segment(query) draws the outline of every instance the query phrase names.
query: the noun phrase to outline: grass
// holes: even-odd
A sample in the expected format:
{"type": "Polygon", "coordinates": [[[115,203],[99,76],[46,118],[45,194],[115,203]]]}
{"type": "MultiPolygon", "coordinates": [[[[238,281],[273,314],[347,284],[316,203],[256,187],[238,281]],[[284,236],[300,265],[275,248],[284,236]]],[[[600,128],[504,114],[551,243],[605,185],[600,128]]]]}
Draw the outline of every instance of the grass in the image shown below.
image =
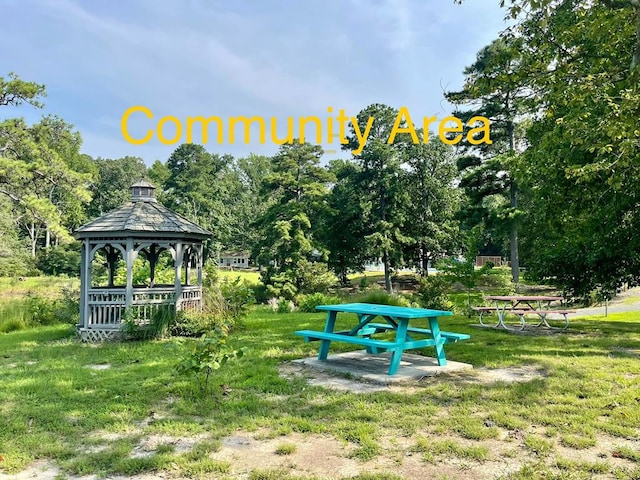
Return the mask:
{"type": "MultiPolygon", "coordinates": [[[[447,358],[480,367],[537,366],[547,376],[522,383],[467,384],[446,376],[421,383],[405,393],[389,391],[361,394],[334,391],[311,385],[301,378],[285,379],[276,370],[282,362],[317,355],[318,343],[305,343],[292,334],[296,329],[322,329],[324,314],[278,314],[255,308],[242,329],[231,336],[230,344],[248,347],[244,357],[215,373],[215,384],[232,386],[229,395],[202,397],[194,383],[173,373],[178,353],[168,340],[134,343],[80,344],[73,340],[73,328],[59,325],[0,334],[0,471],[13,474],[39,458],[55,461],[66,475],[132,475],[136,473],[167,471],[188,477],[232,475],[233,464],[211,458],[225,437],[242,430],[266,438],[282,438],[272,452],[295,460],[298,448],[285,437],[292,433],[327,436],[345,444],[345,455],[362,462],[391,455],[388,446],[389,439],[407,438],[407,446],[396,446],[402,455],[417,450],[432,464],[456,457],[469,466],[500,456],[487,442],[509,454],[520,467],[509,479],[567,478],[563,472],[576,471],[579,479],[598,473],[615,478],[638,478],[640,453],[627,445],[640,440],[640,360],[622,350],[640,349],[640,312],[572,321],[570,333],[546,337],[518,336],[505,332],[470,328],[468,319],[458,315],[441,320],[443,329],[471,334],[469,341],[447,346],[447,358]],[[197,444],[186,452],[175,449],[169,439],[141,457],[134,455],[144,438],[159,434],[171,439],[198,438],[197,444]],[[575,450],[578,459],[586,449],[595,449],[603,459],[573,463],[557,453],[559,447],[575,450]],[[613,448],[596,440],[603,437],[620,446],[613,448]],[[91,365],[110,365],[102,370],[91,365]]],[[[253,470],[248,478],[306,478],[275,470],[253,470]]],[[[373,473],[360,479],[401,479],[394,474],[373,473]]],[[[348,344],[334,344],[332,353],[359,348],[348,344]]],[[[350,323],[339,316],[337,330],[350,323]]]]}
{"type": "Polygon", "coordinates": [[[50,276],[43,276],[39,277],[23,277],[22,281],[17,277],[0,277],[0,304],[10,302],[16,299],[20,299],[27,295],[52,296],[57,296],[60,294],[62,287],[69,286],[79,286],[79,279],[75,278],[70,278],[50,276]]]}
{"type": "Polygon", "coordinates": [[[218,269],[217,273],[221,279],[223,278],[227,278],[231,280],[235,280],[238,276],[243,280],[245,280],[251,284],[260,284],[260,275],[258,271],[248,270],[232,270],[218,269]]]}

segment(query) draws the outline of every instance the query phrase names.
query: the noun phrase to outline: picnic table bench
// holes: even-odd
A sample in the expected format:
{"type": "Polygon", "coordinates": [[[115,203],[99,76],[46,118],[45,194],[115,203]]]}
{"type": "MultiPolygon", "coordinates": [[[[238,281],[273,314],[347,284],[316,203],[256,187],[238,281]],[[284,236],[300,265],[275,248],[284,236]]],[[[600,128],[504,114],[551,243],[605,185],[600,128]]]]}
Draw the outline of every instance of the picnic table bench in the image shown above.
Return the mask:
{"type": "Polygon", "coordinates": [[[565,331],[569,325],[569,319],[567,315],[576,311],[565,309],[551,309],[551,302],[562,301],[563,297],[549,296],[535,296],[517,295],[515,296],[487,296],[484,300],[489,300],[494,302],[494,306],[487,306],[473,307],[474,310],[479,312],[479,318],[481,325],[488,326],[483,321],[483,314],[493,312],[497,314],[498,320],[495,327],[501,327],[507,329],[511,329],[505,322],[506,315],[510,313],[519,317],[520,322],[519,329],[522,330],[527,326],[525,315],[534,315],[540,320],[534,327],[539,327],[544,326],[548,328],[554,328],[548,322],[548,315],[554,314],[561,315],[564,320],[564,326],[560,328],[565,331]]]}
{"type": "Polygon", "coordinates": [[[440,366],[446,365],[446,358],[443,344],[469,339],[467,334],[441,331],[438,320],[439,316],[450,316],[453,312],[435,310],[360,303],[328,305],[316,306],[317,310],[328,311],[324,331],[300,330],[294,333],[304,338],[306,342],[321,341],[318,357],[321,361],[326,360],[331,342],[338,341],[364,346],[368,353],[377,354],[385,352],[392,352],[388,375],[394,375],[399,368],[402,354],[405,350],[422,348],[430,346],[435,348],[437,361],[440,366]],[[339,312],[356,314],[359,323],[349,330],[334,332],[336,319],[339,312]],[[409,326],[409,320],[427,318],[430,328],[409,326]],[[372,338],[375,334],[388,332],[395,331],[395,338],[391,340],[372,338]],[[381,318],[387,323],[374,323],[375,318],[381,318]],[[413,335],[419,335],[423,338],[414,338],[413,335]]]}

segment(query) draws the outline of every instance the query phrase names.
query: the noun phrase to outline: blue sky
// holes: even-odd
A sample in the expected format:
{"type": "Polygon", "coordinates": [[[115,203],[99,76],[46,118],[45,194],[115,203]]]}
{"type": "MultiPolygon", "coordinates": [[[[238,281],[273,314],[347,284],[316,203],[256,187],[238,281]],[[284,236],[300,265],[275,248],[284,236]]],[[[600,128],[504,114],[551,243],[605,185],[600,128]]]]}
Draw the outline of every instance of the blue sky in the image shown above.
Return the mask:
{"type": "MultiPolygon", "coordinates": [[[[178,144],[164,145],[155,137],[144,145],[132,145],[123,138],[120,126],[121,117],[130,106],[143,105],[154,113],[153,121],[138,113],[130,118],[131,135],[140,137],[163,116],[172,115],[184,122],[187,116],[221,116],[225,122],[233,115],[276,117],[283,128],[288,117],[318,116],[326,123],[328,106],[352,116],[371,103],[384,103],[395,107],[406,106],[417,123],[425,116],[446,117],[452,108],[443,98],[443,90],[460,88],[463,81],[462,69],[473,61],[478,50],[493,40],[506,27],[497,0],[467,0],[460,6],[449,0],[244,0],[226,1],[204,0],[5,0],[0,25],[0,41],[3,46],[3,76],[12,71],[24,79],[47,84],[44,112],[25,105],[18,110],[3,108],[0,117],[23,116],[32,123],[44,113],[58,114],[81,132],[84,152],[96,157],[115,158],[127,155],[140,156],[150,165],[156,158],[165,161],[178,144]]],[[[212,133],[206,146],[209,151],[243,156],[252,152],[272,155],[278,148],[269,140],[269,129],[266,144],[260,145],[255,130],[253,143],[218,143],[212,133]]],[[[324,158],[346,157],[346,153],[327,154],[324,158]]]]}

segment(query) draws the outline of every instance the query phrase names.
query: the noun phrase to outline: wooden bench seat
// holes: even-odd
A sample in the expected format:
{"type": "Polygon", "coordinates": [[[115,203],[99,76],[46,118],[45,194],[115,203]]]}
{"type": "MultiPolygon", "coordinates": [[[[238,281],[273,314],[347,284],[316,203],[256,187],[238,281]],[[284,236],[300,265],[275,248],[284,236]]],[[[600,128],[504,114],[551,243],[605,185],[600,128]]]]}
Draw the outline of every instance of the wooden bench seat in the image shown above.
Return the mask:
{"type": "Polygon", "coordinates": [[[540,315],[555,314],[559,314],[566,315],[572,313],[576,313],[576,311],[570,310],[533,310],[517,309],[510,312],[517,315],[534,314],[540,315]]]}
{"type": "MultiPolygon", "coordinates": [[[[481,306],[477,307],[472,307],[472,310],[482,312],[488,312],[497,311],[497,310],[495,306],[481,306]]],[[[515,308],[512,307],[508,307],[504,308],[505,311],[522,310],[533,310],[532,308],[525,306],[519,306],[515,308]]],[[[504,310],[501,308],[500,307],[500,311],[504,310]]]]}

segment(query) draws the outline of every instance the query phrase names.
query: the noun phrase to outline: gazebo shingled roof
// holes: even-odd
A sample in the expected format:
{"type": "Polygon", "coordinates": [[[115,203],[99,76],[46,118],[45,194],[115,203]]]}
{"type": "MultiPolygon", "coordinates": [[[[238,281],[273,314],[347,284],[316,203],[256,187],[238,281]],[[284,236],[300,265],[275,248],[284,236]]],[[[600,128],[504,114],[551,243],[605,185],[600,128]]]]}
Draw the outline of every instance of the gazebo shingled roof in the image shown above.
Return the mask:
{"type": "Polygon", "coordinates": [[[208,231],[156,202],[144,201],[132,201],[78,228],[74,233],[75,238],[85,238],[96,234],[102,236],[106,233],[142,233],[146,232],[159,233],[175,233],[206,238],[213,234],[208,231]]]}

